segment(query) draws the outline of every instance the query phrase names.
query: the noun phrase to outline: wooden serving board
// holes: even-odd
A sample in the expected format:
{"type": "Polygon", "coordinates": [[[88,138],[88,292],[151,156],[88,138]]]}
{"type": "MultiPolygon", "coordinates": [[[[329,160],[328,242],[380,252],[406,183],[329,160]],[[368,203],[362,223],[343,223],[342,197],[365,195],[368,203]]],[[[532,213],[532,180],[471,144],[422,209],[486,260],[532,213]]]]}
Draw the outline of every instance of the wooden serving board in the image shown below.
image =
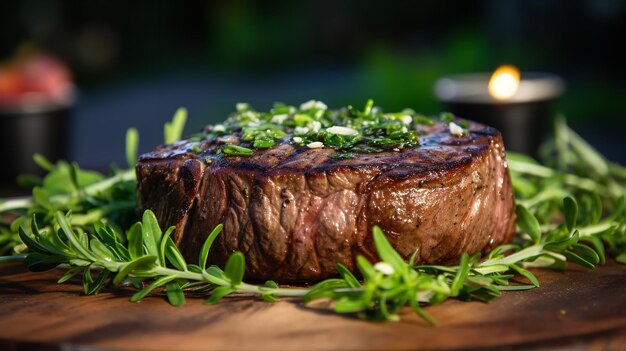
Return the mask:
{"type": "Polygon", "coordinates": [[[541,270],[535,271],[542,284],[541,288],[523,292],[508,292],[491,303],[450,301],[426,310],[439,321],[436,327],[429,326],[409,310],[403,311],[401,322],[369,322],[330,313],[323,306],[305,307],[297,300],[284,300],[273,304],[243,296],[227,298],[216,306],[205,306],[202,298],[189,298],[186,305],[178,308],[170,306],[162,296],[151,296],[138,303],[128,302],[131,291],[109,291],[93,296],[82,296],[79,283],[55,284],[60,272],[30,273],[20,264],[0,264],[0,350],[97,349],[141,350],[145,349],[218,350],[228,349],[273,350],[334,350],[338,349],[391,350],[419,349],[430,350],[453,349],[519,349],[570,348],[594,350],[626,350],[626,267],[612,262],[593,271],[575,267],[563,272],[541,270]]]}

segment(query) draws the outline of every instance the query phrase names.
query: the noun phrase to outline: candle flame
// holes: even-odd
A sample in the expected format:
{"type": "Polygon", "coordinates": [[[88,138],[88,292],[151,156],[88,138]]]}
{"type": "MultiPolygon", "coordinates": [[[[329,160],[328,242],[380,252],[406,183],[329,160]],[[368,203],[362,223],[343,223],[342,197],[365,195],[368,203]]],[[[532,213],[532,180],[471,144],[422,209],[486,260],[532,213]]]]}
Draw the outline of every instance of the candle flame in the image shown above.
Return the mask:
{"type": "Polygon", "coordinates": [[[520,72],[516,67],[509,65],[502,65],[495,70],[490,79],[488,87],[489,93],[492,97],[498,100],[505,100],[510,98],[517,92],[520,81],[520,72]]]}

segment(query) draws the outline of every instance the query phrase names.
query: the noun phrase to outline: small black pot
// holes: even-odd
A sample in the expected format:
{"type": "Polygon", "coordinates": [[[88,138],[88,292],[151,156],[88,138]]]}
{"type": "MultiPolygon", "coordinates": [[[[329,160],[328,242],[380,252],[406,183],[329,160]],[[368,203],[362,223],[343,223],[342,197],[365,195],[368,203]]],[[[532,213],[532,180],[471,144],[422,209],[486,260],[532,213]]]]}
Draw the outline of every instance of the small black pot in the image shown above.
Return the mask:
{"type": "Polygon", "coordinates": [[[44,171],[33,162],[33,154],[37,153],[41,154],[51,161],[56,161],[60,159],[67,159],[70,131],[70,122],[72,107],[67,105],[30,106],[26,108],[0,108],[0,162],[1,166],[0,181],[4,183],[14,183],[17,176],[21,174],[28,174],[43,175],[44,171]]]}
{"type": "Polygon", "coordinates": [[[443,77],[435,83],[435,93],[444,110],[450,112],[459,117],[477,121],[491,126],[501,131],[506,149],[527,154],[533,156],[537,156],[538,150],[552,124],[554,114],[553,103],[564,92],[565,84],[561,78],[552,74],[531,72],[522,73],[519,87],[515,95],[505,101],[493,99],[488,92],[488,84],[491,73],[484,72],[443,77]]]}
{"type": "Polygon", "coordinates": [[[492,105],[479,103],[471,104],[459,102],[443,102],[443,108],[457,116],[476,121],[494,127],[502,133],[506,150],[524,153],[533,156],[537,156],[538,148],[545,139],[553,120],[553,113],[550,101],[543,101],[492,105]]]}

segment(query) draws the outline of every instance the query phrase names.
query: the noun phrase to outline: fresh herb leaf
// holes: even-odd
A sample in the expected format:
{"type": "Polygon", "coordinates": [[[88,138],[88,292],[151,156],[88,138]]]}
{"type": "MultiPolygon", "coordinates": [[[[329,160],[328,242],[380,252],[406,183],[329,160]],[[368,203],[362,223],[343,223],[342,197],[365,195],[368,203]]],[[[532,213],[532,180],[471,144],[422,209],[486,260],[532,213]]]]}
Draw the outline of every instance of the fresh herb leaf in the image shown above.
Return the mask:
{"type": "Polygon", "coordinates": [[[244,147],[236,145],[223,145],[221,149],[224,154],[231,156],[249,156],[253,155],[253,151],[251,149],[244,147]]]}
{"type": "Polygon", "coordinates": [[[181,139],[187,118],[187,110],[182,107],[176,111],[172,121],[165,123],[164,128],[165,143],[169,144],[181,139]]]}
{"type": "Polygon", "coordinates": [[[172,306],[180,306],[184,305],[186,300],[183,291],[181,287],[178,283],[173,281],[166,284],[166,292],[168,300],[172,306]]]}
{"type": "Polygon", "coordinates": [[[203,245],[200,251],[199,258],[199,267],[206,270],[206,266],[210,249],[217,236],[222,232],[223,226],[222,224],[218,224],[208,236],[203,245]]]}
{"type": "Polygon", "coordinates": [[[206,299],[204,303],[207,304],[215,304],[219,302],[223,297],[232,293],[236,291],[237,290],[229,286],[220,286],[213,290],[213,291],[210,296],[206,299]]]}
{"type": "Polygon", "coordinates": [[[139,136],[138,131],[134,128],[128,128],[126,135],[126,145],[125,149],[126,153],[126,159],[129,169],[135,166],[137,158],[137,152],[139,141],[139,136]]]}
{"type": "MultiPolygon", "coordinates": [[[[159,250],[158,245],[161,241],[162,236],[162,232],[158,224],[155,214],[151,211],[148,210],[143,213],[142,234],[143,242],[147,255],[148,254],[159,258],[159,250]]],[[[156,262],[161,265],[165,265],[165,263],[160,259],[156,262]]]]}
{"type": "Polygon", "coordinates": [[[578,206],[576,201],[572,196],[568,196],[563,199],[564,210],[565,224],[567,229],[571,232],[575,227],[578,215],[578,206]]]}
{"type": "Polygon", "coordinates": [[[539,242],[541,238],[541,232],[539,223],[537,219],[527,208],[522,205],[517,204],[516,207],[516,212],[518,219],[517,223],[521,230],[529,235],[535,243],[539,242]]]}
{"type": "Polygon", "coordinates": [[[231,286],[235,288],[241,283],[244,275],[245,265],[245,260],[243,254],[240,252],[234,252],[229,258],[226,263],[224,272],[227,278],[230,278],[231,286]]]}

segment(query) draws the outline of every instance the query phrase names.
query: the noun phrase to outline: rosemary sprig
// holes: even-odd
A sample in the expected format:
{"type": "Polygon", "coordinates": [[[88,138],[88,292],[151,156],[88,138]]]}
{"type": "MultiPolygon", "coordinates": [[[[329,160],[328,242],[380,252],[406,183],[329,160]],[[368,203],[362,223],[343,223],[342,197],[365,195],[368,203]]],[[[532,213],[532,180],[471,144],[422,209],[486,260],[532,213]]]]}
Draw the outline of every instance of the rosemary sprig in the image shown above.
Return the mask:
{"type": "Polygon", "coordinates": [[[74,229],[71,224],[71,214],[65,215],[57,211],[54,216],[57,225],[43,230],[39,229],[36,218],[32,220],[31,236],[20,226],[19,236],[29,249],[28,254],[4,257],[0,260],[5,262],[23,259],[31,271],[40,271],[59,267],[68,270],[59,280],[59,284],[77,275],[82,276],[84,294],[97,294],[104,286],[131,285],[139,289],[130,299],[135,302],[140,300],[156,288],[164,287],[169,301],[173,305],[178,306],[185,303],[184,291],[201,290],[209,291],[210,296],[205,303],[216,303],[224,296],[231,293],[240,292],[257,294],[267,300],[275,300],[277,296],[303,296],[308,289],[291,289],[279,288],[276,283],[269,281],[262,285],[253,285],[243,282],[245,264],[244,255],[238,252],[231,255],[223,270],[214,265],[206,267],[211,245],[222,229],[221,224],[209,235],[201,251],[198,265],[187,263],[170,237],[174,227],[162,232],[153,213],[149,210],[144,212],[142,221],[135,224],[123,235],[114,227],[102,221],[96,223],[92,233],[74,229]]]}
{"type": "Polygon", "coordinates": [[[409,263],[405,262],[391,246],[380,229],[374,226],[373,234],[377,251],[382,261],[373,265],[361,256],[357,258],[358,269],[364,279],[362,283],[343,266],[338,265],[338,270],[343,279],[331,279],[318,284],[304,297],[305,302],[321,298],[330,298],[336,301],[334,309],[339,313],[358,313],[363,317],[377,319],[398,320],[398,312],[402,306],[409,306],[427,321],[434,324],[434,320],[426,314],[419,304],[437,304],[451,297],[455,297],[465,300],[473,299],[487,301],[500,296],[502,291],[523,290],[539,287],[539,280],[524,267],[562,267],[568,259],[592,269],[600,262],[600,257],[594,249],[580,243],[579,229],[576,227],[578,210],[576,201],[568,196],[563,202],[566,223],[543,235],[536,217],[521,205],[517,205],[518,225],[523,233],[528,235],[530,239],[497,247],[482,261],[479,253],[470,257],[465,253],[457,266],[413,265],[411,259],[409,263]],[[518,276],[524,277],[530,284],[511,284],[512,279],[518,280],[518,276]]]}

